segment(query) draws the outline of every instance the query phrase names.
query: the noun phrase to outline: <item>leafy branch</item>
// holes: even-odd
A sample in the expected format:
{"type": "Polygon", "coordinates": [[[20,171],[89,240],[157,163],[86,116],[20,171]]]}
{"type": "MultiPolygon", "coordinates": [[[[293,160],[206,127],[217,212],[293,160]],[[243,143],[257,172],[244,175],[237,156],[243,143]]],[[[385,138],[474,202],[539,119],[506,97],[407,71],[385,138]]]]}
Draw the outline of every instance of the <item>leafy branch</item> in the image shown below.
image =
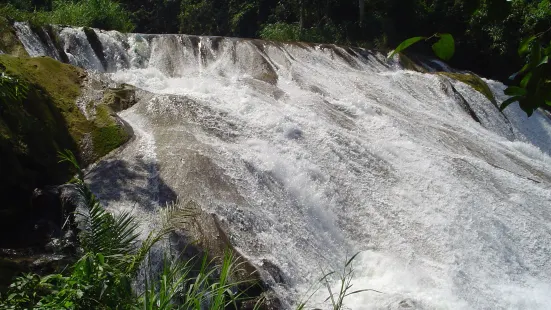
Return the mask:
{"type": "Polygon", "coordinates": [[[399,44],[397,48],[390,52],[386,59],[392,58],[396,54],[401,52],[408,48],[412,45],[421,41],[428,41],[434,38],[439,38],[439,40],[432,45],[432,49],[436,56],[443,60],[447,61],[451,59],[455,52],[455,43],[454,39],[452,35],[447,33],[439,34],[441,33],[436,33],[429,37],[413,37],[406,40],[399,44]]]}
{"type": "Polygon", "coordinates": [[[516,81],[515,85],[510,86],[505,90],[505,94],[511,97],[502,103],[500,110],[504,109],[512,103],[518,101],[520,108],[530,117],[536,109],[541,108],[551,110],[551,65],[549,61],[551,54],[551,44],[547,45],[541,43],[539,39],[546,33],[551,31],[551,27],[549,29],[536,35],[527,38],[522,41],[518,49],[518,55],[525,58],[526,62],[524,66],[517,72],[510,76],[510,80],[516,81]]]}

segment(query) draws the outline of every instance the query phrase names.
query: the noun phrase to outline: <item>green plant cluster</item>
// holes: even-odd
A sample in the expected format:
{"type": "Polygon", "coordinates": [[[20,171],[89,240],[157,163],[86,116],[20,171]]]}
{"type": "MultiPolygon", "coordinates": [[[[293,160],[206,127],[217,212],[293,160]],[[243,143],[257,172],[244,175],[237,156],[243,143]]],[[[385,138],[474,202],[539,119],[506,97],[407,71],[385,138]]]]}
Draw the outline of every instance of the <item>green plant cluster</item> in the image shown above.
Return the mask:
{"type": "Polygon", "coordinates": [[[410,38],[406,40],[401,43],[389,54],[387,58],[390,58],[396,54],[401,52],[408,48],[414,44],[423,40],[428,41],[433,38],[438,38],[438,41],[432,44],[432,49],[436,56],[442,59],[447,61],[451,59],[455,52],[455,40],[451,34],[441,34],[437,33],[430,37],[416,37],[410,38]]]}
{"type": "Polygon", "coordinates": [[[316,27],[305,28],[301,29],[299,24],[290,24],[278,22],[279,23],[267,24],[261,29],[259,34],[261,38],[268,40],[279,41],[292,41],[315,42],[326,42],[328,37],[337,42],[342,42],[342,30],[333,24],[328,24],[316,27]]]}
{"type": "Polygon", "coordinates": [[[8,103],[14,102],[17,103],[22,101],[27,96],[28,86],[24,82],[16,78],[11,77],[4,72],[0,72],[0,101],[4,107],[9,108],[8,103]]]}
{"type": "Polygon", "coordinates": [[[36,26],[41,26],[47,24],[56,24],[76,26],[85,26],[127,32],[132,31],[135,27],[128,13],[119,2],[110,0],[84,0],[78,1],[58,0],[50,1],[48,5],[39,6],[36,1],[16,0],[4,5],[0,6],[0,15],[18,21],[27,21],[36,26]]]}
{"type": "MultiPolygon", "coordinates": [[[[390,46],[396,46],[405,39],[415,36],[431,34],[436,30],[454,35],[457,55],[450,61],[450,65],[465,70],[469,70],[490,78],[505,79],[522,64],[516,53],[517,47],[523,38],[543,31],[551,26],[551,8],[549,0],[480,0],[476,1],[460,0],[291,0],[287,1],[267,0],[181,0],[179,12],[169,19],[174,21],[177,14],[179,24],[168,26],[159,32],[178,32],[202,35],[217,35],[247,37],[259,37],[265,39],[283,41],[305,41],[321,43],[332,43],[386,49],[390,46]]],[[[415,46],[414,52],[431,55],[431,49],[424,46],[415,46]]],[[[152,30],[143,28],[146,33],[152,30]]],[[[151,5],[152,11],[157,10],[151,5]]]]}
{"type": "Polygon", "coordinates": [[[509,86],[504,92],[511,97],[502,103],[501,108],[502,110],[512,103],[518,101],[520,108],[530,117],[536,109],[541,108],[551,111],[551,63],[548,61],[551,56],[551,42],[548,46],[537,39],[543,34],[530,37],[523,41],[518,50],[518,54],[526,60],[526,64],[516,73],[511,76],[511,79],[517,81],[517,85],[509,86]]]}

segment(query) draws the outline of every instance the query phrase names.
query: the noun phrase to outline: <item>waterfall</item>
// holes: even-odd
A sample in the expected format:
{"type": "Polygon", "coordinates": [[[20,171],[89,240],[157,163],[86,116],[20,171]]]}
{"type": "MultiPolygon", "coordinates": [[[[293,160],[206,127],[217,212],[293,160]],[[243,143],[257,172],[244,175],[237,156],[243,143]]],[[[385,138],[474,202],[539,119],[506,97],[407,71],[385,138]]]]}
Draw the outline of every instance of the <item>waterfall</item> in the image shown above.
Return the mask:
{"type": "MultiPolygon", "coordinates": [[[[70,63],[101,74],[118,83],[130,84],[154,94],[119,115],[133,127],[137,138],[92,169],[90,186],[111,209],[136,209],[144,224],[150,223],[152,211],[173,198],[192,201],[221,220],[234,247],[258,267],[288,309],[293,307],[325,271],[341,269],[347,258],[361,251],[354,263],[353,289],[373,289],[384,293],[366,292],[349,296],[344,303],[350,309],[546,309],[551,302],[551,157],[551,128],[548,116],[538,111],[529,120],[515,103],[501,113],[485,96],[463,83],[435,74],[409,71],[380,54],[363,49],[301,43],[280,43],[231,38],[172,35],[127,34],[96,30],[91,35],[80,28],[54,27],[59,44],[70,63]]],[[[17,34],[31,56],[44,55],[56,57],[51,47],[24,24],[16,24],[17,34]]],[[[502,83],[486,80],[499,102],[505,99],[502,83]]],[[[322,289],[311,298],[311,305],[321,307],[328,292],[322,289]]]]}

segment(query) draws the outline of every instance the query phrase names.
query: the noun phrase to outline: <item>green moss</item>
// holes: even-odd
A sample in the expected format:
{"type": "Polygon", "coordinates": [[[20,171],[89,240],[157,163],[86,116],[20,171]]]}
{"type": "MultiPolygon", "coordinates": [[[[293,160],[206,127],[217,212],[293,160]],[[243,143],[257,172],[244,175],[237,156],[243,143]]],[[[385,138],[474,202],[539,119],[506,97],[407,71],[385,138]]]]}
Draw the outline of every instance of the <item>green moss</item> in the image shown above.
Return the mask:
{"type": "Polygon", "coordinates": [[[92,128],[91,124],[79,110],[75,104],[76,100],[80,94],[81,81],[85,74],[83,70],[57,61],[48,57],[38,57],[29,59],[14,57],[7,55],[0,55],[0,63],[9,75],[21,78],[37,88],[41,89],[45,94],[52,99],[51,102],[62,115],[65,121],[71,135],[75,141],[80,141],[85,133],[90,132],[92,128]]]}
{"type": "Polygon", "coordinates": [[[96,112],[95,119],[94,121],[97,126],[102,127],[110,126],[114,124],[114,120],[111,116],[111,109],[107,106],[102,104],[96,107],[96,112]]]}
{"type": "Polygon", "coordinates": [[[103,127],[95,129],[92,134],[94,149],[95,154],[106,154],[124,143],[128,140],[128,136],[126,132],[120,126],[114,125],[103,127]]]}
{"type": "Polygon", "coordinates": [[[481,78],[474,74],[468,73],[460,73],[442,72],[438,72],[438,74],[443,75],[456,80],[464,83],[470,86],[482,94],[496,106],[497,106],[497,102],[491,90],[487,84],[481,78]]]}
{"type": "Polygon", "coordinates": [[[96,107],[96,117],[93,123],[97,126],[92,133],[92,138],[95,155],[103,156],[119,146],[125,143],[129,138],[129,136],[124,129],[117,123],[112,115],[111,109],[107,106],[102,104],[96,107]]]}
{"type": "Polygon", "coordinates": [[[4,53],[9,54],[16,56],[23,57],[27,57],[29,56],[25,49],[21,43],[18,39],[13,28],[5,17],[0,16],[0,48],[4,53]]]}
{"type": "Polygon", "coordinates": [[[92,126],[75,106],[76,99],[80,93],[80,82],[82,74],[79,75],[78,70],[48,58],[20,58],[7,55],[0,55],[0,69],[9,75],[19,79],[29,86],[26,99],[21,102],[11,102],[0,105],[0,174],[4,177],[0,181],[0,199],[5,202],[1,209],[7,209],[28,204],[30,194],[34,188],[66,181],[71,172],[67,166],[62,166],[57,163],[57,150],[69,149],[78,154],[78,140],[86,130],[91,130],[92,126]]]}
{"type": "MultiPolygon", "coordinates": [[[[474,74],[470,73],[463,73],[441,72],[436,73],[456,80],[464,83],[470,86],[485,96],[489,100],[497,107],[497,102],[490,88],[481,78],[474,74]]],[[[419,65],[413,60],[407,56],[400,52],[399,57],[400,63],[404,69],[425,73],[427,73],[426,69],[419,65]]]]}

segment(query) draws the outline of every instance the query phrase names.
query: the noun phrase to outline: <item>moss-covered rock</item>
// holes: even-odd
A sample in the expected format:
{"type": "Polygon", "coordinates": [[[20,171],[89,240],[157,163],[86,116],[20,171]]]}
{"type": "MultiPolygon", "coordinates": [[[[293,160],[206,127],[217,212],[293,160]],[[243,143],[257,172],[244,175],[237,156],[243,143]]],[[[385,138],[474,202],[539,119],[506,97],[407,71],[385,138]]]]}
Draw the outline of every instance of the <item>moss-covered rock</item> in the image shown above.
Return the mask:
{"type": "Polygon", "coordinates": [[[92,132],[92,138],[94,154],[99,157],[108,153],[112,150],[125,143],[129,139],[129,135],[122,124],[118,122],[116,116],[109,106],[103,104],[96,107],[96,114],[94,122],[96,127],[92,132]]]}
{"type": "Polygon", "coordinates": [[[478,76],[474,74],[470,73],[462,73],[442,72],[438,72],[438,74],[445,76],[464,83],[470,86],[485,96],[489,100],[497,107],[498,107],[496,100],[493,93],[489,87],[486,82],[485,82],[478,76]]]}
{"type": "MultiPolygon", "coordinates": [[[[431,73],[438,74],[459,81],[468,85],[479,92],[492,102],[495,106],[499,108],[497,102],[493,93],[487,84],[477,75],[473,73],[439,71],[443,68],[432,68],[431,73]]],[[[399,53],[399,63],[404,69],[424,73],[430,73],[425,67],[421,65],[424,60],[413,56],[411,58],[402,53],[399,53]]]]}
{"type": "Polygon", "coordinates": [[[119,112],[126,109],[130,107],[136,103],[136,88],[133,86],[127,84],[123,84],[116,88],[110,88],[104,91],[103,98],[103,103],[110,107],[114,112],[119,112]]]}
{"type": "Polygon", "coordinates": [[[27,57],[29,56],[25,49],[21,43],[18,39],[13,28],[5,17],[0,16],[0,49],[3,53],[10,54],[16,56],[23,57],[27,57]]]}
{"type": "Polygon", "coordinates": [[[1,181],[0,196],[4,204],[2,209],[14,208],[28,201],[29,193],[36,187],[65,181],[69,172],[67,167],[57,166],[57,150],[69,149],[78,154],[77,143],[84,133],[92,128],[74,104],[80,93],[80,82],[84,74],[81,70],[58,62],[49,58],[22,58],[5,55],[0,55],[0,68],[9,75],[18,78],[30,86],[26,99],[21,102],[10,102],[2,107],[0,114],[0,171],[3,177],[1,181]]]}
{"type": "MultiPolygon", "coordinates": [[[[72,173],[70,167],[58,164],[57,152],[66,149],[73,151],[84,166],[102,157],[128,140],[130,136],[125,130],[124,124],[115,117],[108,106],[100,105],[95,108],[95,117],[88,120],[75,103],[81,94],[81,88],[86,75],[83,70],[57,61],[47,57],[27,58],[14,57],[9,55],[0,55],[0,70],[30,86],[26,98],[20,102],[8,102],[0,101],[0,173],[2,177],[0,181],[0,230],[0,234],[5,235],[13,224],[18,225],[32,215],[30,208],[30,197],[35,188],[66,182],[72,173]],[[93,146],[84,155],[85,145],[93,146]]],[[[15,244],[20,244],[20,240],[0,240],[0,246],[15,244]]]]}

